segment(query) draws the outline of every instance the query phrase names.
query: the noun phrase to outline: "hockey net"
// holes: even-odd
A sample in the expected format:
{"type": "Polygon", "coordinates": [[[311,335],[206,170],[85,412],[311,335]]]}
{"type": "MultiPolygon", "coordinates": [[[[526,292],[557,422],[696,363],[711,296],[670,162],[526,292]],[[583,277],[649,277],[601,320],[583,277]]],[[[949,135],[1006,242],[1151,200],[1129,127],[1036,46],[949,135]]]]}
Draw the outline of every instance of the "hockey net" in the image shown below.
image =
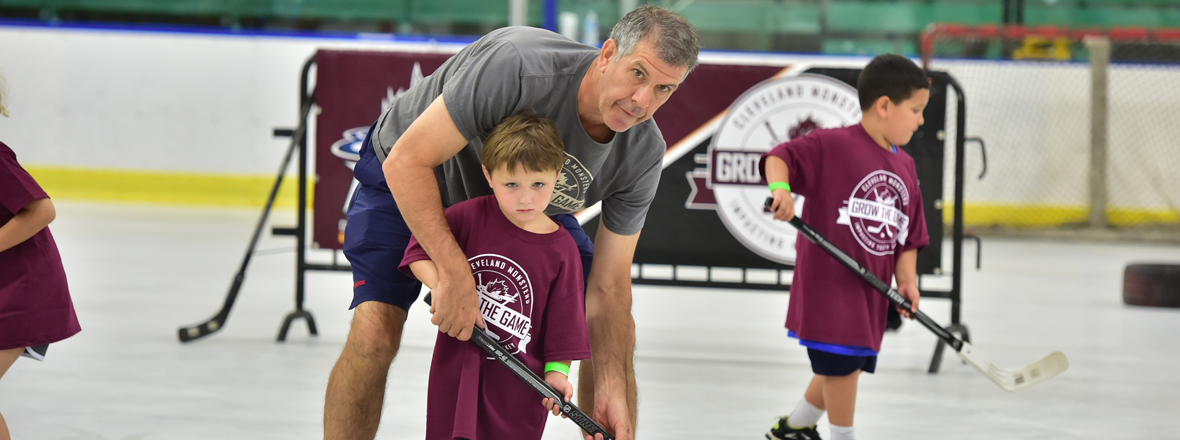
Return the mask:
{"type": "Polygon", "coordinates": [[[922,59],[927,69],[948,71],[962,86],[966,102],[966,136],[982,138],[986,145],[986,176],[977,181],[972,178],[984,170],[982,157],[968,144],[966,159],[968,181],[964,198],[965,224],[976,226],[1059,228],[1093,224],[1091,209],[1104,214],[1103,224],[1118,228],[1163,226],[1166,230],[1180,225],[1180,98],[1180,30],[1114,29],[1098,30],[988,26],[932,25],[922,35],[922,59]],[[1106,114],[1105,205],[1091,197],[1092,111],[1106,114]],[[1092,110],[1092,62],[1102,63],[1102,54],[1090,50],[1098,40],[1109,41],[1105,109],[1092,110]]]}

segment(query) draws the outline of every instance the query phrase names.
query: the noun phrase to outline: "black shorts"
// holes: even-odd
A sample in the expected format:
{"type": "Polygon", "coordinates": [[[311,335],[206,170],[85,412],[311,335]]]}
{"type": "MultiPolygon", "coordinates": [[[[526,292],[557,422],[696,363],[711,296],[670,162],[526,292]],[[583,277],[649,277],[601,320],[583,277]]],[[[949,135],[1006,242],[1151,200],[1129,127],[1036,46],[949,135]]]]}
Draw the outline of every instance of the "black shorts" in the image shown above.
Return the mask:
{"type": "Polygon", "coordinates": [[[837,354],[811,348],[808,348],[808,353],[811,363],[813,372],[818,375],[840,377],[849,375],[859,370],[869,373],[874,373],[877,360],[877,356],[852,356],[837,354]]]}
{"type": "Polygon", "coordinates": [[[45,356],[47,352],[48,344],[30,347],[26,347],[25,351],[21,355],[22,357],[26,357],[40,361],[43,361],[45,356]]]}

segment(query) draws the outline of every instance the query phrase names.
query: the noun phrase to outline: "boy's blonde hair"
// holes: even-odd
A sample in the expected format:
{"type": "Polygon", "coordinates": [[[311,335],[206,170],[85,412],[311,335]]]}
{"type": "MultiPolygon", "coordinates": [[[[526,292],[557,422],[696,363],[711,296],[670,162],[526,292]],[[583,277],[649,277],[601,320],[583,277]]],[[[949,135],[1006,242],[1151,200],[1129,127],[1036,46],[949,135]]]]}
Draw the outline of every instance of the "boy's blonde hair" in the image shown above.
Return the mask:
{"type": "Polygon", "coordinates": [[[563,167],[565,160],[564,146],[554,122],[525,109],[500,122],[486,139],[481,154],[481,161],[490,173],[503,167],[510,171],[515,170],[518,165],[522,165],[526,170],[535,172],[560,171],[563,167]]]}

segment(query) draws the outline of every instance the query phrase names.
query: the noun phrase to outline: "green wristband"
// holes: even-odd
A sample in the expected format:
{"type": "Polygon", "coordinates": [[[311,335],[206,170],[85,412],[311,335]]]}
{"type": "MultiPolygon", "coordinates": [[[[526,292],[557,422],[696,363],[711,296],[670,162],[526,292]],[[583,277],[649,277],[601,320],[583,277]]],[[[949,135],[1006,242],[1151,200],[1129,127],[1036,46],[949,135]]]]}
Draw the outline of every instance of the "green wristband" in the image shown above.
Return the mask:
{"type": "Polygon", "coordinates": [[[564,363],[558,362],[550,362],[545,365],[544,372],[554,371],[562,373],[568,377],[570,367],[564,363]]]}
{"type": "Polygon", "coordinates": [[[787,182],[780,181],[774,182],[769,184],[769,190],[772,192],[777,189],[785,189],[789,192],[791,190],[790,186],[787,182]]]}

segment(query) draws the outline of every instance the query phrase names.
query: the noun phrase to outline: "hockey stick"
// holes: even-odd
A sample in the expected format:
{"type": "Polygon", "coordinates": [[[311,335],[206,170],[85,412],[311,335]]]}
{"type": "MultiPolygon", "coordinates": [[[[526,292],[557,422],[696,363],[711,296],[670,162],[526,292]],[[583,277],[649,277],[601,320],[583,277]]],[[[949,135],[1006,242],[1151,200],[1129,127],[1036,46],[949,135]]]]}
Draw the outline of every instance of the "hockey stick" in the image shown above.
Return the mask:
{"type": "MultiPolygon", "coordinates": [[[[601,434],[605,440],[614,440],[613,436],[571,402],[565,402],[564,396],[532,371],[522,362],[510,353],[501,345],[486,334],[484,330],[474,326],[471,340],[483,350],[494,357],[501,363],[543,397],[552,399],[556,402],[561,402],[561,413],[565,415],[589,435],[601,434]]],[[[431,293],[426,294],[424,301],[427,305],[431,305],[431,293]]]]}
{"type": "MultiPolygon", "coordinates": [[[[1016,369],[1005,369],[997,366],[981,353],[977,352],[971,344],[959,339],[919,310],[911,313],[915,318],[942,340],[955,349],[958,356],[1007,391],[1016,391],[1047,380],[1065,371],[1069,365],[1068,359],[1062,352],[1056,351],[1035,362],[1016,369]]],[[[860,265],[850,256],[841,250],[796,216],[789,221],[806,238],[820,247],[887,297],[896,305],[905,310],[912,310],[912,304],[906,300],[893,288],[860,265]]],[[[768,206],[774,199],[767,199],[768,206]]]]}
{"type": "Polygon", "coordinates": [[[245,274],[257,243],[264,228],[282,183],[284,175],[293,155],[306,133],[306,119],[311,106],[311,100],[307,100],[302,106],[300,122],[291,137],[291,143],[281,163],[276,179],[248,246],[244,257],[228,292],[222,307],[216,315],[202,323],[177,329],[179,340],[183,343],[207,336],[223,328],[245,278],[245,274]]]}

